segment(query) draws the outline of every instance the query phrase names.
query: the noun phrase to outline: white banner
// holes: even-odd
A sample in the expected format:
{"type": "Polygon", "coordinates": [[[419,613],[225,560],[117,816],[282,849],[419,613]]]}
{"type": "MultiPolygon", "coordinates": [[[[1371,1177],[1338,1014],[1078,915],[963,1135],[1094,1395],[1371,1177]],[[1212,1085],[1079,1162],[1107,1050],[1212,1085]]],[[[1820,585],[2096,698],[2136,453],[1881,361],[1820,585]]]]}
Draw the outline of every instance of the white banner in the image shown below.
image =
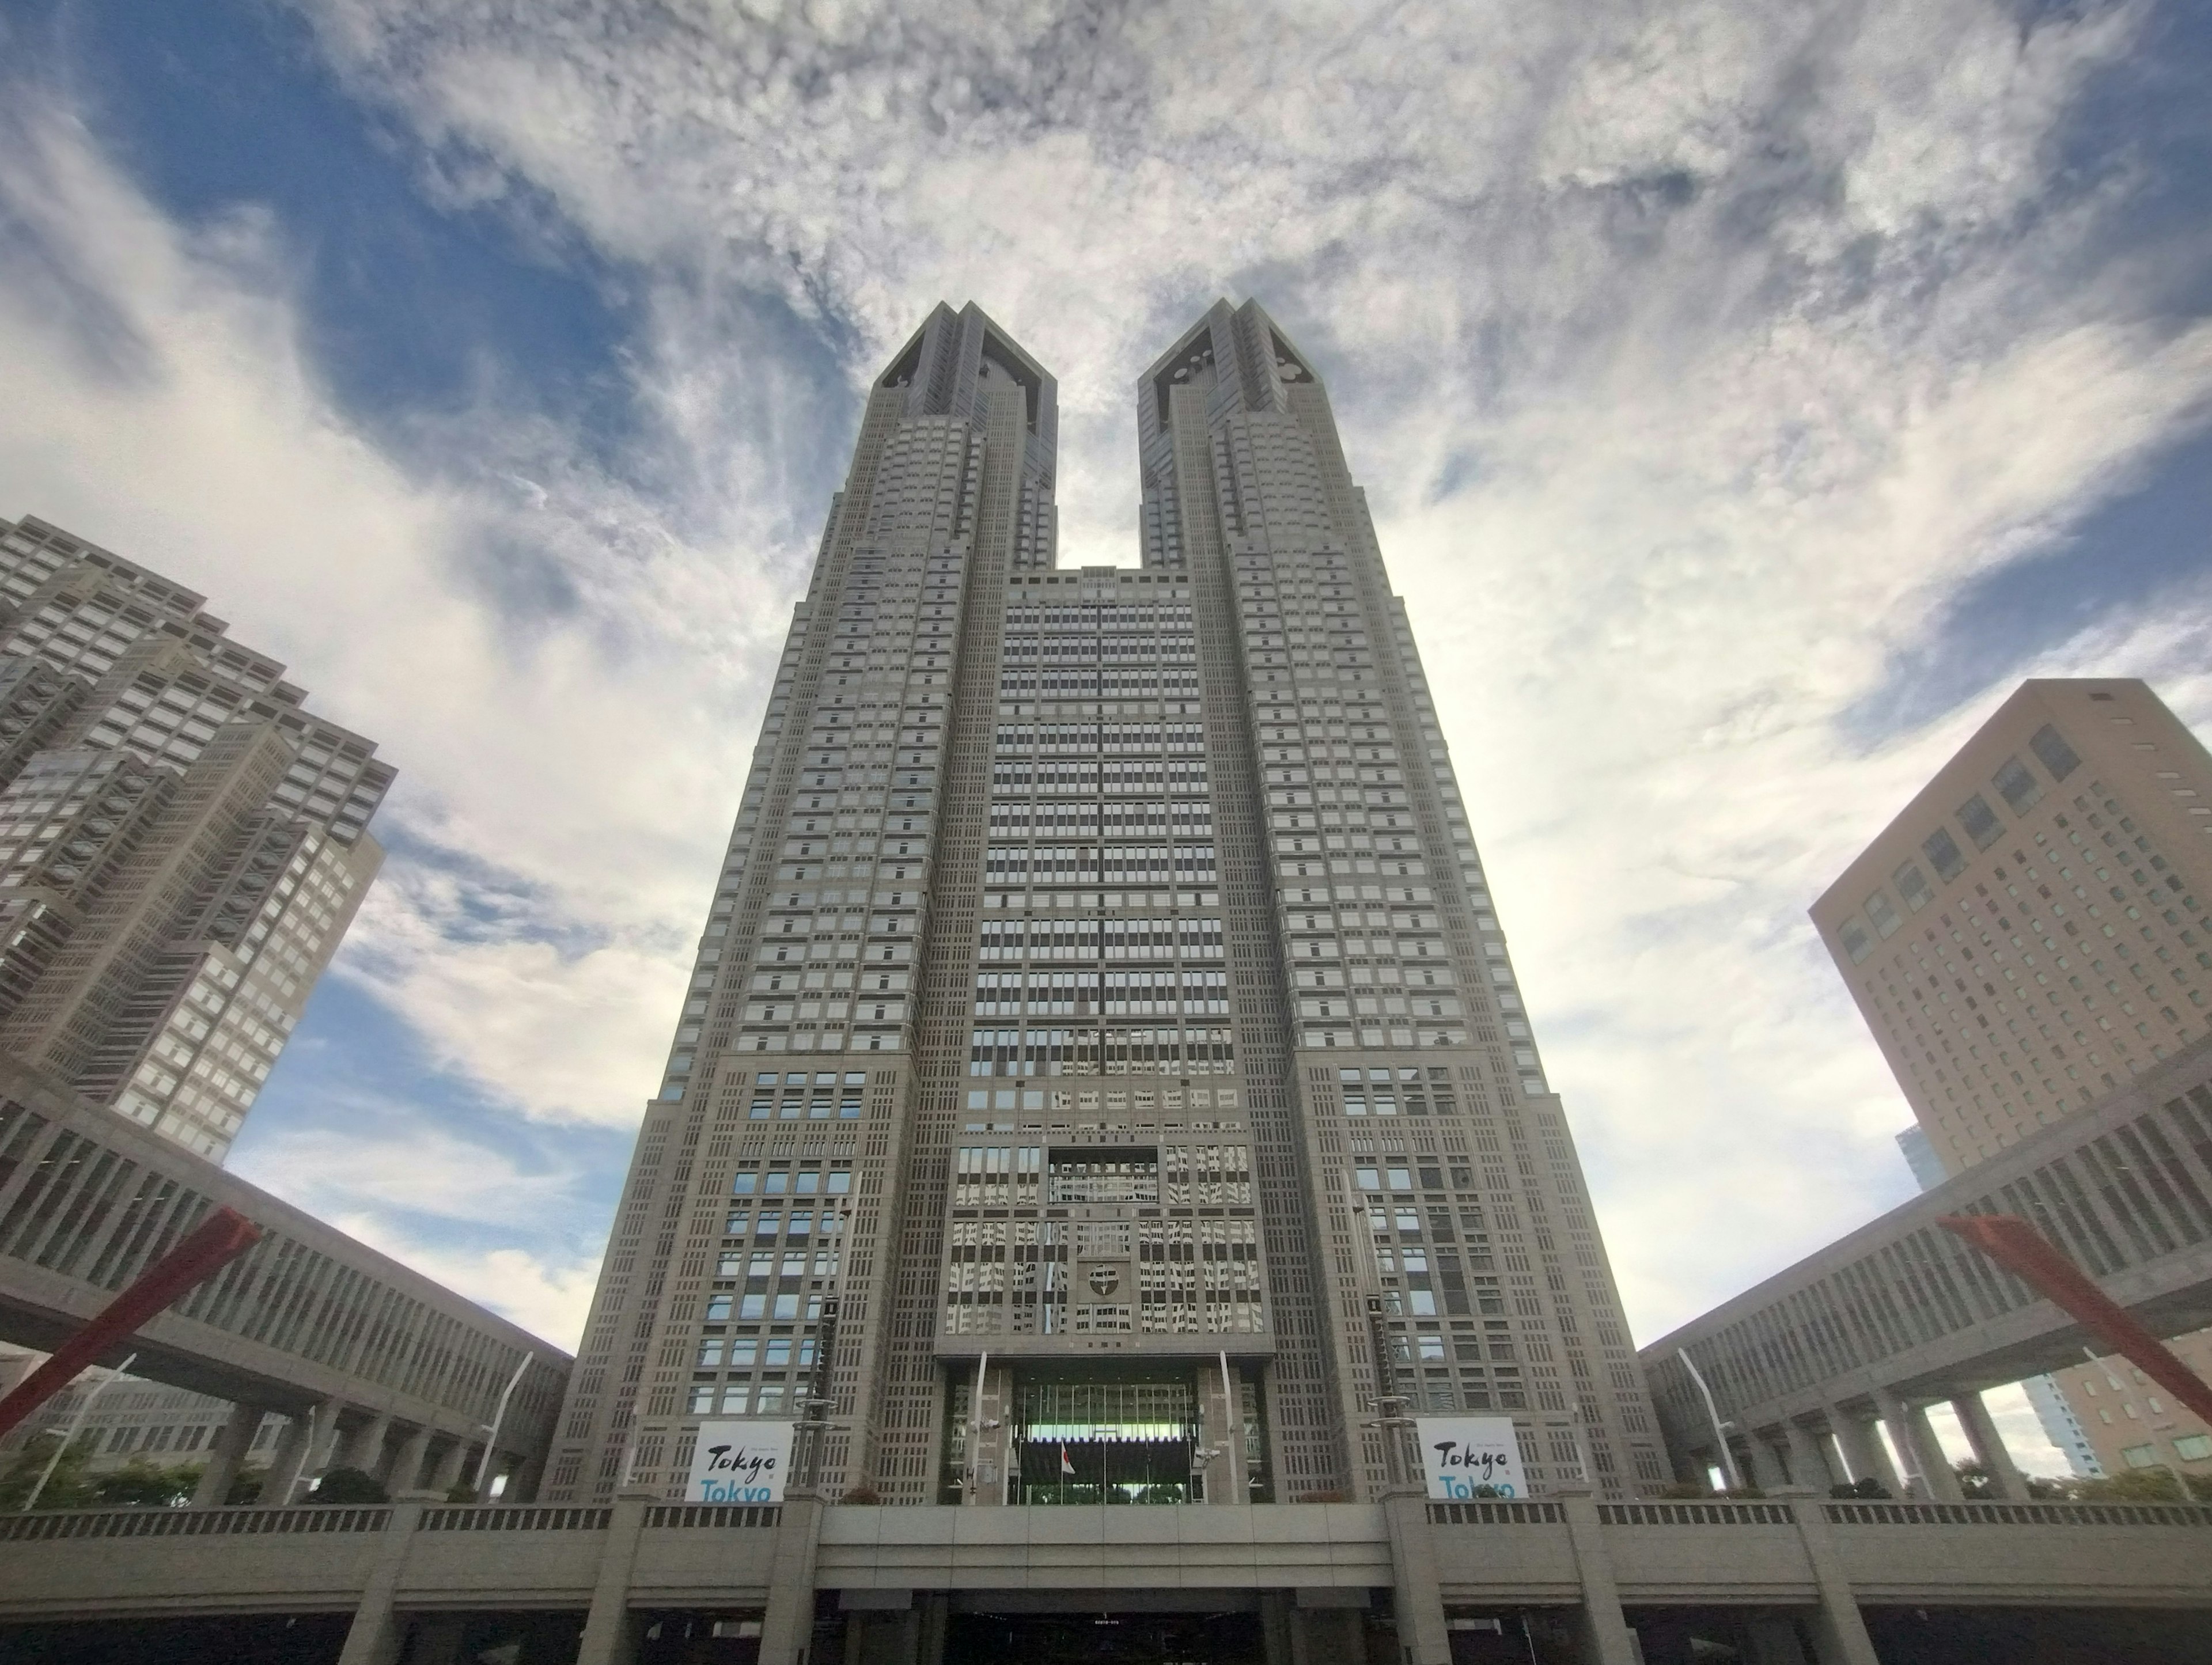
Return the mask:
{"type": "Polygon", "coordinates": [[[711,1504],[773,1504],[783,1501],[795,1426],[790,1420],[722,1419],[701,1424],[685,1497],[687,1502],[711,1504]]]}
{"type": "Polygon", "coordinates": [[[1501,1417],[1421,1417],[1415,1419],[1427,1496],[1438,1499],[1468,1499],[1486,1486],[1502,1498],[1528,1495],[1511,1419],[1501,1417]]]}

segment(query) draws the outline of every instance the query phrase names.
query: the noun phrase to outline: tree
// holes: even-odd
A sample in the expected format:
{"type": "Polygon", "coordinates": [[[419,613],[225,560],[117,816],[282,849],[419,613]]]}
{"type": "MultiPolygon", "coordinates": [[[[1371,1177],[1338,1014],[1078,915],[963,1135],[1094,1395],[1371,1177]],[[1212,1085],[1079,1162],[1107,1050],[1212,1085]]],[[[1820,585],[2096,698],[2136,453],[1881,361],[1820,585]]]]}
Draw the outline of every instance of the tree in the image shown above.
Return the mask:
{"type": "MultiPolygon", "coordinates": [[[[0,1478],[0,1510],[21,1512],[63,1437],[59,1430],[49,1429],[27,1440],[0,1478]]],[[[46,1509],[80,1507],[90,1498],[84,1474],[98,1435],[81,1435],[64,1454],[38,1498],[39,1507],[46,1509]]]]}
{"type": "Polygon", "coordinates": [[[1995,1482],[1987,1468],[1978,1461],[1969,1460],[1958,1462],[1953,1466],[1961,1494],[1967,1500],[1994,1500],[1998,1497],[1995,1482]]]}
{"type": "Polygon", "coordinates": [[[1832,1498],[1849,1500],[1890,1500],[1893,1495],[1881,1481],[1870,1476],[1852,1482],[1832,1486],[1830,1495],[1832,1498]]]}
{"type": "Polygon", "coordinates": [[[189,1503],[204,1472],[202,1467],[191,1464],[163,1468],[139,1455],[115,1470],[94,1477],[88,1481],[89,1499],[95,1506],[113,1507],[143,1506],[173,1507],[189,1503]]]}
{"type": "Polygon", "coordinates": [[[373,1476],[357,1468],[340,1467],[325,1471],[312,1495],[312,1501],[320,1504],[383,1504],[391,1501],[386,1489],[373,1476]]]}
{"type": "Polygon", "coordinates": [[[2080,1479],[2069,1483],[2068,1492],[2072,1499],[2081,1501],[2176,1503],[2186,1501],[2212,1501],[2212,1477],[2181,1476],[2163,1466],[2133,1469],[2112,1476],[2080,1479]]]}

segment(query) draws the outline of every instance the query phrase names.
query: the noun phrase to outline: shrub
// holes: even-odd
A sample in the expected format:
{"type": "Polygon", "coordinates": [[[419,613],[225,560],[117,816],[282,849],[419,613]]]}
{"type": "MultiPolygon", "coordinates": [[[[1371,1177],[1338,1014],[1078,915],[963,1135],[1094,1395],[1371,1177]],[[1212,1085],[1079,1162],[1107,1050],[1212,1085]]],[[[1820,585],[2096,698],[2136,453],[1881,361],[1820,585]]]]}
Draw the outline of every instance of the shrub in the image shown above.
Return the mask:
{"type": "Polygon", "coordinates": [[[389,1503],[389,1494],[380,1482],[365,1472],[353,1468],[338,1468],[325,1471],[312,1496],[312,1501],[320,1504],[370,1504],[389,1503]]]}

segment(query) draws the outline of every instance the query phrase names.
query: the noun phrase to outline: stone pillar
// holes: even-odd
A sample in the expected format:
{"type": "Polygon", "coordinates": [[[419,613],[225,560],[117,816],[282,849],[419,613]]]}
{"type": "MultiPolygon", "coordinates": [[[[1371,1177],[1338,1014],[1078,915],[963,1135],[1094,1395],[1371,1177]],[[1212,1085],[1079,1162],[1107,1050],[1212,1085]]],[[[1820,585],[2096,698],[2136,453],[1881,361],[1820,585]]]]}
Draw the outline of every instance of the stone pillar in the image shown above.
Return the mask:
{"type": "Polygon", "coordinates": [[[392,1422],[389,1412],[376,1414],[367,1424],[357,1426],[338,1448],[331,1466],[353,1468],[380,1479],[384,1459],[384,1448],[392,1422]]]}
{"type": "Polygon", "coordinates": [[[2010,1458],[2009,1454],[1979,1391],[1955,1397],[1951,1402],[1977,1459],[1990,1476],[1994,1498],[2008,1501],[2026,1501],[2028,1495],[2025,1480],[2010,1458]]]}
{"type": "Polygon", "coordinates": [[[628,1613],[628,1597],[647,1510],[654,1500],[650,1492],[626,1492],[618,1494],[613,1504],[586,1622],[574,1665],[629,1665],[637,1650],[638,1630],[628,1613]]]}
{"type": "Polygon", "coordinates": [[[236,1404],[208,1449],[203,1473],[191,1498],[192,1507],[222,1507],[264,1413],[258,1406],[236,1404]]]}
{"type": "Polygon", "coordinates": [[[1887,1389],[1877,1391],[1877,1402],[1884,1421],[1905,1461],[1916,1471],[1914,1496],[1926,1501],[1958,1502],[1963,1498],[1954,1474],[1927,1419],[1924,1408],[1887,1389]]]}
{"type": "Polygon", "coordinates": [[[1835,1484],[1826,1454],[1817,1437],[1802,1424],[1793,1419],[1785,1420],[1782,1426],[1787,1441],[1791,1484],[1825,1493],[1835,1484]]]}
{"type": "Polygon", "coordinates": [[[403,1443],[392,1466],[389,1485],[394,1494],[422,1489],[422,1470],[431,1436],[431,1429],[424,1426],[416,1429],[403,1443]]]}
{"type": "Polygon", "coordinates": [[[1584,1665],[1639,1665],[1639,1650],[1623,1614],[1618,1588],[1592,1487],[1579,1485],[1552,1487],[1550,1496],[1559,1503],[1566,1520],[1581,1583],[1584,1665]]]}
{"type": "Polygon", "coordinates": [[[404,1624],[394,1610],[394,1599],[412,1536],[420,1521],[423,1505],[417,1501],[403,1501],[389,1505],[389,1513],[368,1579],[337,1665],[396,1665],[404,1636],[404,1624]]]}
{"type": "MultiPolygon", "coordinates": [[[[1426,1499],[1418,1493],[1399,1489],[1384,1497],[1382,1504],[1389,1540],[1395,1577],[1395,1612],[1403,1665],[1450,1665],[1450,1652],[1431,1535],[1426,1499]]],[[[1395,1431],[1384,1430],[1385,1437],[1395,1437],[1395,1431]]]]}
{"type": "MultiPolygon", "coordinates": [[[[769,1595],[758,1656],[759,1665],[798,1665],[811,1643],[815,1607],[815,1565],[823,1513],[821,1502],[811,1497],[788,1498],[782,1504],[775,1544],[769,1595]]],[[[935,1630],[940,1653],[945,1627],[941,1615],[935,1630]]]]}
{"type": "Polygon", "coordinates": [[[313,1473],[313,1461],[335,1423],[338,1407],[336,1401],[325,1401],[305,1414],[289,1413],[285,1430],[279,1437],[259,1502],[267,1506],[288,1506],[293,1502],[302,1475],[313,1473]]]}
{"type": "Polygon", "coordinates": [[[1758,1431],[1747,1431],[1746,1434],[1745,1474],[1748,1485],[1763,1491],[1771,1492],[1789,1483],[1772,1448],[1758,1431]]]}
{"type": "Polygon", "coordinates": [[[467,1443],[456,1436],[441,1453],[429,1484],[430,1488],[443,1493],[448,1492],[459,1483],[464,1460],[467,1450],[467,1443]]]}
{"type": "Polygon", "coordinates": [[[1824,1502],[1805,1488],[1790,1487],[1783,1495],[1789,1503],[1819,1592],[1820,1605],[1811,1626],[1818,1665],[1881,1665],[1854,1595],[1835,1542],[1824,1502]]]}
{"type": "Polygon", "coordinates": [[[1840,1453],[1853,1481],[1871,1478],[1881,1483],[1893,1498],[1904,1496],[1904,1485],[1884,1445],[1868,1419],[1842,1407],[1831,1407],[1827,1415],[1840,1453]]]}
{"type": "MultiPolygon", "coordinates": [[[[945,1665],[945,1647],[949,1628],[951,1598],[946,1591],[917,1592],[918,1638],[916,1650],[916,1665],[945,1665]]],[[[811,1573],[810,1569],[808,1589],[810,1624],[811,1609],[811,1573]]]]}

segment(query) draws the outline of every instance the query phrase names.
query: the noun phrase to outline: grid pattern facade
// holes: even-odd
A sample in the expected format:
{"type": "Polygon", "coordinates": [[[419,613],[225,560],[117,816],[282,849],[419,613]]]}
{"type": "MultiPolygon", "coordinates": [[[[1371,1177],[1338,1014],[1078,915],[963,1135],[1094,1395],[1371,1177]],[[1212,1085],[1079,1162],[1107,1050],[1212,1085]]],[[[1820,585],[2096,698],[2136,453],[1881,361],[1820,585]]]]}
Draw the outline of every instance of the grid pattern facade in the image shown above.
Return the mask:
{"type": "MultiPolygon", "coordinates": [[[[2049,680],[2026,683],[1815,904],[1812,916],[1939,1160],[1954,1175],[2112,1092],[2212,1030],[2212,757],[2145,684],[2133,679],[2049,680]]],[[[2212,1430],[2149,1390],[2121,1360],[2061,1370],[2054,1378],[2071,1409],[2069,1438],[2078,1427],[2107,1473],[2154,1463],[2212,1475],[2212,1430]]],[[[2198,1332],[2175,1343],[2191,1358],[2212,1357],[2212,1333],[2198,1332]]]]}
{"type": "Polygon", "coordinates": [[[1654,1429],[1565,1121],[1546,1084],[1408,629],[1312,372],[1257,307],[1222,304],[1139,382],[1143,567],[1060,571],[1052,562],[1053,380],[979,311],[939,308],[876,386],[785,654],[661,1091],[649,1107],[546,1486],[551,1502],[601,1500],[622,1480],[679,1493],[701,1415],[827,1401],[817,1481],[900,1502],[1006,1500],[1033,1461],[1006,1448],[1016,1407],[1042,1392],[1175,1395],[1212,1440],[1240,1423],[1245,1479],[1207,1478],[1217,1498],[1374,1496],[1389,1478],[1376,1406],[1513,1413],[1533,1483],[1587,1478],[1610,1492],[1663,1478],[1654,1429]]]}
{"type": "Polygon", "coordinates": [[[219,1159],[230,1145],[382,859],[365,827],[393,775],[368,741],[306,713],[282,665],[231,641],[197,594],[36,520],[0,524],[0,1043],[195,1152],[219,1159]]]}

